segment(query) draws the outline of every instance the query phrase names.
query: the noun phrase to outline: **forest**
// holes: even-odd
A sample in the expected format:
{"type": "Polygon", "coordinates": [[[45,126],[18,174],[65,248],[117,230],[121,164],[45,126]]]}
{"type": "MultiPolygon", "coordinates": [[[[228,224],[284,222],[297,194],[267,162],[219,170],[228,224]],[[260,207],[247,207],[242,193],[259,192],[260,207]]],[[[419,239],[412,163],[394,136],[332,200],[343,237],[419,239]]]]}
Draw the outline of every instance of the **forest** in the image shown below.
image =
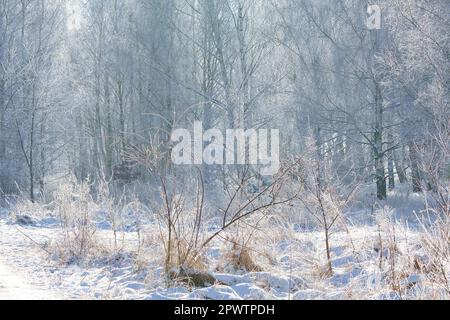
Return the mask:
{"type": "Polygon", "coordinates": [[[357,299],[450,299],[450,1],[441,0],[0,0],[0,284],[8,280],[2,278],[2,266],[15,268],[21,260],[21,272],[45,279],[43,286],[16,293],[19,297],[30,291],[32,296],[46,292],[65,299],[357,299]]]}

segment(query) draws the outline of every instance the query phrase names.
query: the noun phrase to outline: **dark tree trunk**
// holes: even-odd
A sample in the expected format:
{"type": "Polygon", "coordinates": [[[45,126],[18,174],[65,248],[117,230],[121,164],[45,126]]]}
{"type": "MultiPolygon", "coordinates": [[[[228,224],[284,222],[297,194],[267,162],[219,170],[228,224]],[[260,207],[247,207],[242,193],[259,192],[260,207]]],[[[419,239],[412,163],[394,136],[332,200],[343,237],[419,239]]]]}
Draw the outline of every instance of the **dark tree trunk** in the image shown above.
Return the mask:
{"type": "Polygon", "coordinates": [[[395,188],[395,184],[394,165],[394,154],[393,156],[394,151],[390,151],[389,153],[388,160],[388,186],[389,190],[393,190],[395,188]]]}
{"type": "Polygon", "coordinates": [[[374,145],[374,158],[376,174],[377,195],[378,199],[383,200],[387,199],[387,190],[385,172],[384,158],[383,147],[383,105],[382,101],[381,90],[378,83],[375,83],[375,122],[374,145]]]}
{"type": "Polygon", "coordinates": [[[411,174],[413,191],[416,192],[421,192],[422,190],[421,175],[419,167],[418,154],[417,147],[414,143],[410,143],[409,145],[409,149],[411,166],[411,174]]]}
{"type": "Polygon", "coordinates": [[[407,178],[405,170],[403,165],[403,161],[400,160],[397,152],[395,151],[393,151],[394,163],[395,169],[400,183],[402,184],[407,182],[407,178]]]}

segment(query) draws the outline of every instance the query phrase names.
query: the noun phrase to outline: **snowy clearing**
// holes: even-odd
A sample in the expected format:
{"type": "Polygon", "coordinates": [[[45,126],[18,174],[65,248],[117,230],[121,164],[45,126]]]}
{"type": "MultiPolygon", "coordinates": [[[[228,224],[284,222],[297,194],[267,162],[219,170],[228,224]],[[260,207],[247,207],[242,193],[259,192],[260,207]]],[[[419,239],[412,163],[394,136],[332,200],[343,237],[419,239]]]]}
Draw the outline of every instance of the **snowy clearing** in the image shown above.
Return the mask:
{"type": "MultiPolygon", "coordinates": [[[[349,227],[347,231],[339,231],[332,235],[332,257],[333,275],[327,275],[324,269],[324,240],[322,231],[307,230],[297,225],[290,227],[272,226],[273,233],[263,238],[256,236],[250,248],[264,248],[264,252],[255,250],[251,255],[261,271],[248,272],[234,269],[223,260],[230,248],[221,241],[214,242],[207,250],[207,269],[216,279],[215,283],[203,288],[196,288],[182,283],[166,286],[160,248],[158,244],[147,239],[146,247],[137,255],[137,234],[134,230],[120,232],[120,248],[114,252],[106,251],[88,263],[79,265],[75,263],[63,264],[53,247],[62,232],[57,218],[51,217],[35,217],[32,226],[19,226],[9,212],[4,211],[0,223],[0,255],[2,259],[0,271],[0,282],[3,287],[0,292],[0,298],[45,299],[212,299],[233,300],[286,299],[299,300],[330,299],[399,299],[444,298],[448,297],[444,288],[432,283],[428,277],[411,266],[412,260],[421,255],[420,238],[424,235],[416,228],[406,228],[404,223],[383,226],[383,231],[376,225],[370,224],[349,227]],[[392,260],[393,253],[389,247],[389,229],[395,227],[396,258],[392,260]],[[394,290],[395,286],[401,286],[401,290],[394,290]],[[380,238],[385,247],[380,246],[380,238]]],[[[113,234],[104,221],[98,224],[97,235],[103,244],[113,245],[113,234]]],[[[152,233],[152,224],[146,226],[148,235],[152,233]]]]}

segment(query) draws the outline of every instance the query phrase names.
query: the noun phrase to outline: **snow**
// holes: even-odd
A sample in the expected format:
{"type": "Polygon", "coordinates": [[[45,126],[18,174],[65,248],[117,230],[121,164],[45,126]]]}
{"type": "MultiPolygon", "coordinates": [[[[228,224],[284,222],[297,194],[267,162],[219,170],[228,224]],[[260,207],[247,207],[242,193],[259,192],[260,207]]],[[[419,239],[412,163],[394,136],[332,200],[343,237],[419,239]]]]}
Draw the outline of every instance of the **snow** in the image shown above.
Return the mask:
{"type": "Polygon", "coordinates": [[[4,264],[2,260],[0,260],[0,300],[55,300],[61,298],[59,295],[43,288],[40,283],[36,283],[35,281],[28,282],[27,280],[20,276],[12,269],[4,264]]]}
{"type": "MultiPolygon", "coordinates": [[[[161,247],[154,238],[145,238],[146,246],[137,254],[137,232],[126,228],[119,233],[119,248],[114,252],[107,251],[88,263],[62,264],[52,246],[57,242],[61,233],[59,221],[50,214],[34,218],[34,225],[19,226],[9,212],[0,209],[0,299],[10,298],[19,299],[143,299],[160,300],[211,299],[234,300],[286,299],[299,300],[329,299],[333,300],[348,299],[414,299],[424,297],[447,297],[444,289],[429,283],[426,276],[408,267],[411,257],[421,256],[425,262],[428,257],[420,250],[421,231],[411,220],[407,225],[395,219],[396,209],[391,210],[396,232],[397,250],[401,255],[396,262],[398,266],[398,284],[405,288],[401,297],[394,291],[389,283],[390,271],[389,266],[391,254],[386,243],[382,255],[383,265],[380,269],[379,227],[373,223],[349,225],[346,231],[338,230],[333,233],[331,243],[333,274],[326,276],[323,269],[326,264],[323,232],[312,228],[290,230],[277,229],[263,237],[254,239],[254,246],[263,247],[267,255],[271,256],[270,262],[261,254],[254,254],[255,263],[262,267],[263,272],[232,271],[221,267],[224,254],[228,248],[218,239],[205,254],[210,273],[218,280],[214,285],[204,288],[192,288],[180,283],[174,283],[170,288],[166,285],[162,260],[163,253],[161,247]]],[[[113,237],[110,228],[98,221],[97,237],[106,245],[112,247],[113,237]]],[[[150,223],[142,228],[150,235],[154,227],[150,223]]],[[[374,213],[381,217],[387,213],[385,208],[374,213]]],[[[382,235],[386,242],[389,236],[384,229],[382,235]]],[[[405,207],[405,203],[400,201],[399,206],[405,207]]],[[[374,221],[370,216],[365,221],[374,221]]]]}

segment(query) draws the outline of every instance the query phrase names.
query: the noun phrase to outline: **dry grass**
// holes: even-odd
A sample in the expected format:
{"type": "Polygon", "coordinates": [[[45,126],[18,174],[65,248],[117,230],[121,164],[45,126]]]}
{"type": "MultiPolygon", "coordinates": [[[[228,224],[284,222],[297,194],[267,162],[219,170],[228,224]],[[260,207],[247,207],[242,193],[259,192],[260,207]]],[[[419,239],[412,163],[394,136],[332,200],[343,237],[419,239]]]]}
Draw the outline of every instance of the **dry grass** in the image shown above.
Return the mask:
{"type": "Polygon", "coordinates": [[[104,255],[106,251],[106,246],[102,245],[96,235],[97,230],[92,221],[92,216],[97,207],[90,194],[90,186],[88,182],[78,183],[75,177],[71,177],[64,183],[60,185],[54,195],[54,206],[61,223],[61,236],[55,248],[55,252],[58,256],[60,260],[66,263],[82,263],[90,260],[96,257],[104,255]]]}
{"type": "Polygon", "coordinates": [[[200,271],[204,271],[208,270],[208,264],[205,255],[194,250],[191,247],[186,241],[182,240],[177,240],[172,243],[173,248],[170,250],[171,254],[169,270],[177,269],[183,267],[188,269],[200,271]]]}
{"type": "Polygon", "coordinates": [[[223,247],[221,261],[217,269],[224,271],[255,272],[259,272],[263,270],[261,266],[256,263],[253,257],[253,251],[248,244],[243,238],[239,238],[235,236],[228,236],[225,240],[225,246],[223,247]]]}

